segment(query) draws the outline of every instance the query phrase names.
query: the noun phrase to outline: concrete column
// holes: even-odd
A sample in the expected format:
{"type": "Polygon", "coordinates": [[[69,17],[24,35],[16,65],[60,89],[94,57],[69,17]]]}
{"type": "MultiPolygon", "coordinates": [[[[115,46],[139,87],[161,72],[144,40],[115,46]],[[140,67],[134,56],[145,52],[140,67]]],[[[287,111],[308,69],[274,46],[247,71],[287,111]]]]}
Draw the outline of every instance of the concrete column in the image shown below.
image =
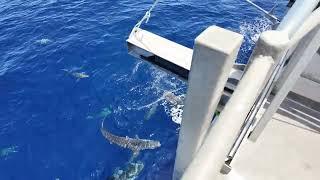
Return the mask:
{"type": "Polygon", "coordinates": [[[261,118],[254,129],[249,137],[250,141],[251,140],[255,142],[262,132],[273,115],[277,110],[282,102],[284,100],[288,93],[293,87],[295,83],[311,60],[316,53],[320,45],[320,25],[319,25],[305,36],[298,45],[290,60],[289,64],[283,74],[279,80],[278,85],[278,90],[275,96],[261,118]]]}
{"type": "Polygon", "coordinates": [[[221,96],[229,74],[237,56],[240,47],[243,40],[243,36],[239,34],[214,26],[210,26],[196,38],[193,53],[191,69],[189,75],[189,81],[183,116],[176,155],[175,168],[174,170],[173,179],[179,179],[185,169],[189,164],[193,158],[194,155],[201,145],[209,127],[221,96]]]}

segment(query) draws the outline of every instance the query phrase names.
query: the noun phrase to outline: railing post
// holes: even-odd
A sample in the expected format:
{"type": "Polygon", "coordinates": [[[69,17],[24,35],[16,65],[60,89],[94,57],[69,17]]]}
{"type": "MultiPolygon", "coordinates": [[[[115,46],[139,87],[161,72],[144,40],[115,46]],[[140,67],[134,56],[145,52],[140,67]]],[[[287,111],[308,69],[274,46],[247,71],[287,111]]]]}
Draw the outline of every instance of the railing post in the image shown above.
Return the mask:
{"type": "Polygon", "coordinates": [[[310,16],[310,15],[314,9],[318,5],[319,1],[320,0],[296,0],[296,1],[292,7],[285,16],[279,25],[277,29],[278,31],[282,31],[287,32],[290,38],[294,35],[301,25],[302,24],[304,23],[308,16],[310,16]]]}
{"type": "Polygon", "coordinates": [[[194,155],[201,145],[209,127],[213,117],[231,69],[234,63],[243,39],[242,35],[214,26],[210,26],[196,38],[194,48],[191,69],[189,75],[189,79],[187,96],[186,98],[178,144],[173,179],[179,179],[185,169],[189,164],[193,158],[194,155]]]}
{"type": "Polygon", "coordinates": [[[191,163],[183,175],[182,180],[193,180],[195,179],[200,180],[214,179],[218,176],[228,154],[239,134],[241,128],[253,106],[257,98],[268,81],[275,67],[274,64],[283,56],[289,41],[286,33],[275,31],[268,31],[261,34],[246,70],[244,75],[238,85],[228,102],[219,116],[217,121],[212,125],[201,147],[197,152],[191,163]]]}
{"type": "Polygon", "coordinates": [[[223,110],[220,114],[217,121],[211,127],[201,147],[183,175],[182,180],[212,180],[216,179],[233,144],[245,119],[266,81],[266,77],[272,69],[274,61],[270,56],[260,56],[253,61],[241,80],[239,84],[223,110]]]}
{"type": "Polygon", "coordinates": [[[319,25],[305,36],[298,45],[290,60],[288,66],[284,72],[279,80],[278,85],[278,90],[275,96],[261,118],[258,122],[251,134],[250,133],[249,139],[255,142],[262,132],[273,115],[277,110],[282,102],[284,100],[288,93],[293,87],[295,83],[308,64],[312,59],[313,55],[317,52],[320,44],[320,25],[319,25]]]}

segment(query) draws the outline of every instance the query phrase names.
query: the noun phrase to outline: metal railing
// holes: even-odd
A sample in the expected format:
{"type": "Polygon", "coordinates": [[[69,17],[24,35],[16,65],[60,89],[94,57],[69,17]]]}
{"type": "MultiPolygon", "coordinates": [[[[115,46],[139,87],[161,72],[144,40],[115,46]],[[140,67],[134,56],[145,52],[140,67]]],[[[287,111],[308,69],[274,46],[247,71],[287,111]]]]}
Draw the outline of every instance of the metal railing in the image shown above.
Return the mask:
{"type": "Polygon", "coordinates": [[[261,118],[257,123],[255,127],[250,136],[250,139],[254,141],[257,139],[264,129],[266,125],[278,108],[285,97],[294,85],[295,81],[300,75],[311,60],[313,56],[319,48],[320,44],[319,40],[320,38],[317,34],[319,32],[320,20],[320,8],[319,8],[313,12],[299,29],[294,35],[291,39],[290,43],[290,47],[296,47],[290,59],[289,63],[284,71],[281,75],[277,83],[278,89],[275,98],[273,99],[261,118]],[[304,57],[299,57],[305,55],[304,57]]]}
{"type": "MultiPolygon", "coordinates": [[[[289,43],[287,49],[283,52],[282,56],[278,61],[270,78],[268,82],[258,98],[257,99],[255,104],[252,109],[248,115],[247,119],[243,125],[240,132],[238,137],[229,153],[227,162],[230,164],[231,160],[235,155],[239,148],[245,136],[248,135],[250,128],[255,124],[257,112],[262,108],[274,87],[276,82],[280,76],[282,71],[283,71],[284,65],[287,60],[293,52],[298,41],[302,39],[303,35],[310,31],[310,27],[307,28],[306,20],[310,15],[319,2],[319,0],[313,0],[307,1],[303,0],[299,0],[295,2],[293,7],[289,10],[287,14],[281,22],[276,31],[281,31],[288,34],[291,41],[289,46],[289,43]],[[306,28],[302,28],[302,30],[297,31],[301,25],[301,24],[305,24],[306,28]]],[[[252,137],[251,140],[255,140],[252,137]]]]}
{"type": "MultiPolygon", "coordinates": [[[[225,162],[225,158],[229,155],[232,148],[231,153],[234,155],[253,122],[250,118],[255,117],[256,113],[261,107],[265,98],[267,98],[281,70],[286,59],[290,56],[292,62],[280,77],[283,81],[280,90],[279,95],[275,97],[274,102],[269,106],[270,112],[266,114],[264,119],[257,122],[257,128],[251,134],[260,134],[263,130],[265,126],[279,106],[283,99],[291,88],[311,57],[318,49],[320,42],[320,34],[319,30],[320,18],[320,9],[315,10],[310,16],[310,14],[319,1],[308,1],[309,7],[296,14],[297,18],[291,13],[287,14],[290,18],[284,18],[284,25],[280,26],[278,31],[268,31],[261,34],[244,75],[229,101],[221,113],[218,119],[209,130],[203,143],[190,164],[182,176],[182,180],[195,179],[215,179],[220,172],[221,168],[225,162]],[[239,135],[241,128],[243,133],[239,135]],[[300,61],[303,58],[307,60],[300,61]],[[295,23],[289,22],[294,20],[295,23]]],[[[297,1],[294,7],[298,10],[299,3],[303,1],[297,1]]]]}

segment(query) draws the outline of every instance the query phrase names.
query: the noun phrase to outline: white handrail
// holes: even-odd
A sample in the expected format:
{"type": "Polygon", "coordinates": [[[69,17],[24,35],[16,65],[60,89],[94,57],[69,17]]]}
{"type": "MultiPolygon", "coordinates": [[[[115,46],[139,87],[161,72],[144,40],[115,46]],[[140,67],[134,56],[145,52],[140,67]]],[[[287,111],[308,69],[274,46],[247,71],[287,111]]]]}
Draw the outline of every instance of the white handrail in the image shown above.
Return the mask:
{"type": "Polygon", "coordinates": [[[245,73],[239,84],[220,115],[217,121],[215,121],[208,133],[208,134],[203,144],[197,153],[195,157],[183,176],[183,179],[214,179],[219,173],[224,161],[237,137],[241,127],[245,121],[247,116],[270,76],[276,62],[282,57],[287,47],[289,40],[286,33],[277,31],[268,31],[262,33],[257,43],[258,44],[254,51],[245,73]]]}
{"type": "Polygon", "coordinates": [[[303,24],[308,17],[317,6],[320,0],[296,0],[296,1],[292,7],[290,9],[279,25],[277,29],[277,30],[282,31],[284,31],[288,33],[290,38],[294,35],[301,25],[302,24],[303,24]]]}
{"type": "Polygon", "coordinates": [[[232,96],[221,113],[219,117],[209,131],[203,144],[182,177],[182,180],[203,180],[216,179],[224,163],[225,159],[235,140],[238,134],[239,130],[252,106],[261,89],[264,85],[266,77],[272,68],[274,62],[270,56],[260,56],[253,61],[234,92],[232,96]]]}
{"type": "MultiPolygon", "coordinates": [[[[316,25],[320,23],[320,8],[316,9],[311,15],[307,14],[310,13],[304,9],[307,7],[296,6],[290,10],[288,19],[286,15],[284,22],[281,22],[279,29],[288,29],[282,31],[284,32],[294,34],[291,38],[286,50],[283,51],[288,53],[282,55],[282,58],[278,62],[274,70],[273,74],[266,85],[260,96],[257,100],[256,104],[253,108],[249,115],[248,115],[246,123],[241,131],[239,136],[229,154],[229,158],[232,159],[239,147],[247,132],[254,121],[254,119],[258,111],[263,105],[266,99],[269,95],[273,88],[276,80],[278,80],[278,85],[280,81],[283,82],[283,78],[281,78],[280,73],[286,60],[291,54],[293,52],[296,45],[303,37],[313,29],[316,25]],[[294,24],[290,24],[286,22],[289,18],[291,21],[296,21],[298,22],[302,20],[300,16],[297,20],[297,16],[290,15],[290,12],[294,12],[297,11],[304,12],[310,17],[304,20],[303,25],[297,30],[290,28],[294,24]],[[295,18],[294,20],[291,18],[295,18]],[[279,78],[280,75],[280,80],[279,78]]],[[[306,5],[309,9],[313,9],[314,5],[316,5],[317,1],[309,1],[306,5]]],[[[255,141],[259,135],[255,135],[255,137],[251,136],[250,139],[255,141]]],[[[264,130],[261,127],[259,131],[264,130]]],[[[306,16],[302,16],[303,18],[306,16]]],[[[257,122],[254,123],[258,124],[257,122]]]]}
{"type": "MultiPolygon", "coordinates": [[[[290,43],[290,47],[294,47],[298,43],[314,30],[318,26],[320,25],[320,8],[319,8],[313,12],[305,22],[294,35],[291,40],[290,43]]],[[[275,105],[268,107],[268,108],[264,113],[261,119],[256,123],[256,127],[255,128],[252,132],[249,138],[255,142],[260,135],[275,112],[277,110],[278,106],[282,101],[275,100],[276,98],[270,103],[272,104],[274,100],[275,101],[275,105]]],[[[283,86],[288,80],[288,76],[294,67],[290,68],[286,68],[278,80],[277,84],[279,84],[276,86],[283,86]]],[[[304,70],[304,68],[303,67],[299,65],[299,70],[304,70]]],[[[286,91],[284,91],[284,92],[288,91],[291,86],[287,86],[286,91]]],[[[305,47],[301,47],[300,47],[299,51],[304,52],[300,49],[302,48],[304,50],[305,47]]],[[[309,55],[311,59],[313,54],[309,54],[309,55]]],[[[283,98],[282,96],[277,99],[279,99],[283,98]]],[[[314,51],[309,51],[312,52],[314,51]]]]}

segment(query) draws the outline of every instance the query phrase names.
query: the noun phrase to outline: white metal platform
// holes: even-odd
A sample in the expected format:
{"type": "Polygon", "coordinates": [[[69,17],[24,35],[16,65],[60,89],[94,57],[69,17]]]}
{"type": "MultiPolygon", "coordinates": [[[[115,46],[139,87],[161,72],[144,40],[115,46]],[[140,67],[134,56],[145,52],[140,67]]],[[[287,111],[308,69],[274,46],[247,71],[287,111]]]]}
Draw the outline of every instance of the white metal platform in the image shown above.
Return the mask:
{"type": "Polygon", "coordinates": [[[176,65],[184,68],[185,69],[190,70],[193,50],[174,42],[157,35],[142,29],[138,28],[137,28],[135,33],[132,33],[127,41],[129,43],[147,51],[161,58],[166,60],[171,63],[176,64],[176,65]]]}
{"type": "MultiPolygon", "coordinates": [[[[131,34],[127,40],[129,53],[134,56],[148,61],[155,64],[163,69],[181,77],[184,79],[188,79],[188,76],[191,65],[192,59],[193,50],[174,42],[150,32],[139,28],[136,28],[134,33],[131,34]]],[[[235,63],[230,73],[228,81],[225,87],[233,91],[237,83],[242,76],[245,65],[235,63]]]]}

